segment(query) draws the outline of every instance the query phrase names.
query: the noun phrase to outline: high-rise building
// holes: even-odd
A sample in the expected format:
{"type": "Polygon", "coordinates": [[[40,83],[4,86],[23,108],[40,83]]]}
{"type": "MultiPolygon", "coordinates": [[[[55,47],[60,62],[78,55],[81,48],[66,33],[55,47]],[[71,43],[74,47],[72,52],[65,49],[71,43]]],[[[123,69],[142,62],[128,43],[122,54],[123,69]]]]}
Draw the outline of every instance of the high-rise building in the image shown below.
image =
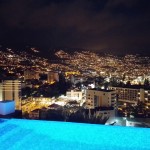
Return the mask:
{"type": "Polygon", "coordinates": [[[50,71],[52,72],[48,72],[47,79],[49,84],[51,84],[55,82],[55,81],[59,81],[59,76],[58,72],[54,72],[50,71]]]}
{"type": "Polygon", "coordinates": [[[39,73],[33,70],[25,70],[24,73],[24,80],[32,79],[36,79],[39,80],[39,73]]]}
{"type": "Polygon", "coordinates": [[[112,90],[106,90],[98,89],[100,90],[94,89],[89,89],[91,90],[86,90],[86,103],[88,108],[90,108],[94,109],[96,107],[114,107],[115,109],[116,105],[116,92],[112,90]]]}
{"type": "Polygon", "coordinates": [[[21,93],[20,95],[21,89],[21,84],[19,80],[3,80],[0,84],[0,101],[14,100],[15,102],[15,109],[17,110],[21,110],[21,101],[20,97],[21,93]]]}

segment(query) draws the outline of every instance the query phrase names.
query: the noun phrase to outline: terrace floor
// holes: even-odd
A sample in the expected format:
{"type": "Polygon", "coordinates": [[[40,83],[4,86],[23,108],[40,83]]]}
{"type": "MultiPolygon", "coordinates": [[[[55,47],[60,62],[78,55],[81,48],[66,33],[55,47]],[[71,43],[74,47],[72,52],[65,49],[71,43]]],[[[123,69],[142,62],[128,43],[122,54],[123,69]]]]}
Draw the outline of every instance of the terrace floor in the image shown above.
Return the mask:
{"type": "Polygon", "coordinates": [[[128,127],[112,126],[98,125],[88,124],[72,123],[62,122],[44,121],[30,120],[8,119],[0,119],[0,150],[132,150],[150,150],[150,128],[140,128],[128,127]]]}

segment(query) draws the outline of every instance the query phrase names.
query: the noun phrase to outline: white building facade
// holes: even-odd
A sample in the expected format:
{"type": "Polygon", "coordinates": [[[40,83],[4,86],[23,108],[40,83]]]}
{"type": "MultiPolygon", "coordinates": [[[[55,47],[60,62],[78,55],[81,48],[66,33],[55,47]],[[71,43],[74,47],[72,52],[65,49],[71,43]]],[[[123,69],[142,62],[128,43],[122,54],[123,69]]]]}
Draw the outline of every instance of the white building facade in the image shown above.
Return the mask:
{"type": "Polygon", "coordinates": [[[115,109],[116,105],[116,92],[112,90],[99,90],[94,89],[90,90],[86,90],[86,106],[91,109],[94,109],[96,107],[114,107],[115,109]]]}
{"type": "Polygon", "coordinates": [[[70,90],[72,91],[67,91],[66,94],[67,98],[69,98],[75,100],[80,100],[84,99],[84,97],[85,93],[82,91],[78,91],[70,90]]]}

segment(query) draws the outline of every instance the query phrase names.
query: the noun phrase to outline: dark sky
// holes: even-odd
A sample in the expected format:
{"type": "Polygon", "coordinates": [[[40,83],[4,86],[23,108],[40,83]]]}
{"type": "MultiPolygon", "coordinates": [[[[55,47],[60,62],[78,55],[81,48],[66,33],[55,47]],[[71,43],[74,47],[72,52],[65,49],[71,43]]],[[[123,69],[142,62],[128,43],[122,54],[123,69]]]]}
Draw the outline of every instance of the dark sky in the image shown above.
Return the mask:
{"type": "Polygon", "coordinates": [[[62,47],[81,48],[92,49],[98,51],[105,51],[121,53],[131,52],[140,53],[145,53],[150,54],[150,0],[0,0],[0,43],[17,45],[26,44],[31,44],[39,46],[48,47],[62,47]]]}

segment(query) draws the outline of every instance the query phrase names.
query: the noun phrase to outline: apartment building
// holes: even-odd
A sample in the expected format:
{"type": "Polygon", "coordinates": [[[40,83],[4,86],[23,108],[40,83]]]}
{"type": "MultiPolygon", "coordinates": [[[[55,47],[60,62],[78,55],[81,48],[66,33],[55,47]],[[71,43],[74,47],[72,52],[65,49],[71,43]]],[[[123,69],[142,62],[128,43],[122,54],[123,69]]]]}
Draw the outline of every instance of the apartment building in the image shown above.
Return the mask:
{"type": "Polygon", "coordinates": [[[94,109],[96,107],[114,107],[115,109],[116,105],[116,92],[112,90],[95,89],[94,89],[89,89],[91,90],[86,90],[86,103],[88,108],[94,109]]]}
{"type": "Polygon", "coordinates": [[[118,96],[118,101],[122,102],[133,103],[137,103],[138,101],[142,101],[148,103],[150,103],[150,89],[138,88],[133,88],[117,87],[110,87],[111,90],[115,90],[118,96]]]}

